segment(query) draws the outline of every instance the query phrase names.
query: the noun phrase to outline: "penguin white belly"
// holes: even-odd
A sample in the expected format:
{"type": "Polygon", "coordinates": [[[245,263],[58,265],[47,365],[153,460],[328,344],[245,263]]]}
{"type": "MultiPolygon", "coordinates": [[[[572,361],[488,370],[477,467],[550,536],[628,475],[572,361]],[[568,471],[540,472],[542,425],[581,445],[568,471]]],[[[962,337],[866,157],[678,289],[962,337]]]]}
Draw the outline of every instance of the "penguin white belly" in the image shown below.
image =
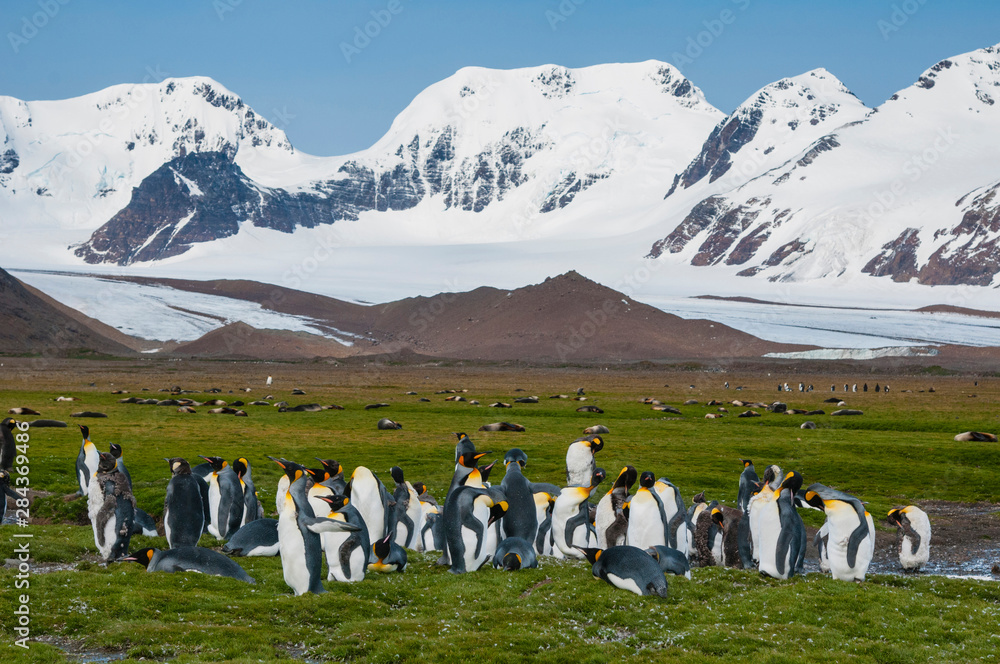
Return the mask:
{"type": "Polygon", "coordinates": [[[920,543],[915,553],[912,546],[913,540],[908,536],[904,536],[899,558],[901,566],[907,570],[919,570],[929,561],[929,546],[931,538],[931,529],[929,520],[925,512],[910,507],[906,511],[906,515],[910,522],[910,527],[920,536],[920,543]]]}
{"type": "Polygon", "coordinates": [[[381,540],[385,537],[385,512],[378,484],[373,477],[373,481],[353,482],[351,490],[351,502],[360,512],[368,529],[370,541],[374,543],[381,540]]]}
{"type": "Polygon", "coordinates": [[[282,475],[279,479],[275,496],[276,510],[279,515],[281,514],[283,507],[287,490],[290,485],[289,479],[286,475],[282,475]]]}
{"type": "Polygon", "coordinates": [[[482,524],[484,531],[484,540],[478,557],[476,553],[479,542],[478,535],[472,530],[463,526],[461,532],[465,549],[464,558],[466,571],[476,571],[485,563],[488,556],[487,548],[485,539],[489,537],[489,532],[491,528],[486,525],[489,519],[490,509],[481,502],[476,500],[473,511],[474,518],[482,524]]]}
{"type": "Polygon", "coordinates": [[[559,550],[565,557],[577,559],[585,558],[584,554],[574,547],[592,547],[591,536],[586,524],[578,524],[567,542],[567,531],[568,521],[578,517],[582,500],[587,497],[579,495],[585,491],[579,488],[579,493],[574,492],[571,487],[564,490],[556,500],[554,504],[551,524],[554,548],[559,550]]]}
{"type": "Polygon", "coordinates": [[[98,543],[98,548],[103,559],[108,560],[118,537],[118,523],[113,513],[108,520],[101,528],[103,531],[103,545],[98,543]]]}
{"type": "Polygon", "coordinates": [[[169,508],[165,507],[163,515],[163,521],[165,536],[168,542],[168,544],[172,549],[172,536],[171,534],[172,530],[170,524],[170,513],[169,508]]]}
{"type": "Polygon", "coordinates": [[[566,459],[567,473],[567,482],[569,486],[589,486],[593,475],[594,463],[594,458],[590,447],[581,443],[575,443],[570,445],[568,450],[566,459]]]}
{"type": "Polygon", "coordinates": [[[296,596],[301,595],[309,591],[310,583],[310,576],[305,561],[305,547],[294,514],[287,516],[283,512],[278,522],[279,549],[283,570],[283,577],[286,583],[293,591],[296,596]]]}
{"type": "Polygon", "coordinates": [[[752,556],[754,561],[760,561],[761,514],[766,510],[768,505],[774,501],[774,494],[770,489],[765,487],[762,491],[752,497],[748,503],[750,534],[751,532],[752,556]]]}
{"type": "Polygon", "coordinates": [[[792,568],[791,553],[791,546],[787,551],[782,562],[782,572],[778,572],[777,544],[781,533],[781,524],[778,506],[775,501],[770,501],[761,509],[759,525],[759,537],[754,541],[760,543],[759,552],[759,571],[773,578],[787,579],[792,568]]]}
{"type": "Polygon", "coordinates": [[[418,547],[420,528],[423,522],[423,507],[415,490],[413,489],[411,484],[407,481],[405,484],[409,494],[409,501],[406,513],[413,524],[413,529],[405,538],[405,542],[397,542],[401,547],[414,549],[418,547]]]}
{"type": "Polygon", "coordinates": [[[716,565],[725,565],[723,547],[723,534],[720,528],[716,533],[711,543],[711,551],[716,565]]]}
{"type": "Polygon", "coordinates": [[[325,552],[328,568],[328,573],[327,580],[344,582],[351,581],[349,574],[350,570],[344,570],[341,565],[340,558],[340,548],[349,537],[350,532],[324,532],[321,536],[321,542],[322,548],[325,552]]]}
{"type": "Polygon", "coordinates": [[[640,489],[630,501],[629,518],[627,533],[627,543],[632,546],[645,549],[655,546],[666,545],[664,534],[664,526],[657,503],[650,492],[646,489],[640,489]]]}
{"type": "Polygon", "coordinates": [[[611,494],[609,491],[600,501],[597,506],[594,525],[597,535],[597,548],[605,549],[616,544],[607,542],[606,530],[615,522],[615,514],[612,507],[611,494]]]}
{"type": "Polygon", "coordinates": [[[866,517],[869,524],[869,535],[858,545],[856,558],[854,566],[848,565],[848,552],[850,537],[859,524],[857,514],[852,506],[846,503],[838,502],[834,505],[827,504],[826,510],[828,523],[830,524],[828,546],[830,571],[834,579],[846,581],[863,581],[874,550],[874,541],[872,537],[874,530],[870,517],[866,517]]]}
{"type": "Polygon", "coordinates": [[[228,515],[220,515],[219,510],[221,499],[221,494],[217,478],[210,476],[208,492],[209,504],[209,511],[211,519],[207,529],[209,533],[218,539],[223,539],[219,526],[220,519],[228,518],[228,515]]]}
{"type": "Polygon", "coordinates": [[[607,578],[614,587],[632,592],[638,595],[642,595],[643,593],[638,584],[633,578],[623,578],[609,572],[607,574],[607,578]]]}

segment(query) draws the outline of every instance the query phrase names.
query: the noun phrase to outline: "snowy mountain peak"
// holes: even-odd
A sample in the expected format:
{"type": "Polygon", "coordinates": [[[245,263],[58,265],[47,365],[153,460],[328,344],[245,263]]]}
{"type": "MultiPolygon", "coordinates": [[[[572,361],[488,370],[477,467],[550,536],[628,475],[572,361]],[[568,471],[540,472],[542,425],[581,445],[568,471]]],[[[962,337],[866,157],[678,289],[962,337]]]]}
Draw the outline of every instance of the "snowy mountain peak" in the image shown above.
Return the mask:
{"type": "Polygon", "coordinates": [[[785,162],[798,152],[838,126],[863,118],[870,111],[841,81],[824,69],[816,69],[794,77],[782,79],[763,87],[718,124],[705,142],[699,155],[675,179],[667,197],[682,189],[687,189],[700,182],[711,184],[727,175],[726,181],[713,188],[712,193],[731,189],[768,170],[785,162]]]}

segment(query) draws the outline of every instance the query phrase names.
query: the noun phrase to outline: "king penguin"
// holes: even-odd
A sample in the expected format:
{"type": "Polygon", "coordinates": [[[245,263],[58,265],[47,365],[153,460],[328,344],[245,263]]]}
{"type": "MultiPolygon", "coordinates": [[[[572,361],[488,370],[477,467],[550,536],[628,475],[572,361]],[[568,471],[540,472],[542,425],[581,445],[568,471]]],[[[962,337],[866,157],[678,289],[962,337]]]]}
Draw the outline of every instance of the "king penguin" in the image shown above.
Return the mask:
{"type": "Polygon", "coordinates": [[[422,507],[417,493],[413,486],[405,479],[403,471],[399,466],[394,466],[389,470],[395,484],[392,500],[395,503],[393,507],[395,528],[394,541],[401,547],[416,550],[418,546],[419,536],[419,525],[422,520],[422,507]]]}
{"type": "Polygon", "coordinates": [[[111,443],[109,449],[109,451],[116,460],[116,466],[118,470],[125,478],[130,489],[132,488],[132,482],[130,474],[125,465],[123,458],[123,451],[122,446],[116,443],[111,443]]]}
{"type": "MultiPolygon", "coordinates": [[[[656,482],[654,473],[645,470],[639,478],[640,487],[625,506],[628,511],[627,543],[644,550],[657,545],[668,546],[670,529],[668,523],[664,507],[658,493],[654,489],[656,482]]],[[[679,548],[675,545],[669,548],[679,548]]]]}
{"type": "Polygon", "coordinates": [[[757,482],[747,505],[748,523],[749,527],[752,556],[754,562],[759,561],[760,523],[760,518],[766,507],[775,499],[775,491],[780,484],[781,478],[781,469],[776,465],[770,465],[765,470],[763,478],[757,482]]]}
{"type": "Polygon", "coordinates": [[[646,552],[656,561],[663,572],[685,577],[691,579],[690,564],[687,556],[675,549],[661,545],[648,548],[646,552]]]}
{"type": "Polygon", "coordinates": [[[208,575],[231,578],[251,584],[256,582],[237,563],[224,555],[210,549],[199,547],[179,547],[164,551],[153,548],[144,548],[121,560],[136,562],[144,565],[147,572],[195,572],[208,575]]]}
{"type": "Polygon", "coordinates": [[[537,559],[532,543],[520,537],[506,537],[499,545],[493,558],[493,567],[507,571],[516,571],[522,569],[537,568],[537,559]]]}
{"type": "Polygon", "coordinates": [[[5,418],[0,425],[0,434],[2,434],[2,446],[0,446],[0,470],[12,470],[16,454],[16,442],[13,430],[17,428],[18,422],[12,418],[5,418]]]}
{"type": "Polygon", "coordinates": [[[279,546],[284,579],[296,596],[309,592],[317,594],[325,592],[322,583],[322,565],[321,532],[356,531],[358,527],[341,521],[315,517],[307,496],[307,474],[304,467],[286,460],[267,457],[284,469],[289,478],[289,484],[278,520],[279,546]]]}
{"type": "Polygon", "coordinates": [[[373,544],[372,549],[372,560],[367,567],[371,571],[382,573],[405,572],[408,560],[406,551],[393,540],[392,533],[387,533],[383,539],[373,544]]]}
{"type": "Polygon", "coordinates": [[[225,460],[218,456],[212,457],[200,456],[211,465],[212,471],[208,476],[208,493],[210,513],[210,520],[207,531],[218,539],[223,540],[227,539],[230,533],[235,533],[242,523],[244,508],[244,499],[243,490],[239,480],[232,468],[225,460]]]}
{"type": "Polygon", "coordinates": [[[109,453],[101,453],[97,472],[92,479],[88,501],[88,506],[97,547],[103,559],[108,562],[127,555],[134,524],[135,501],[124,475],[117,470],[115,458],[109,453]]]}
{"type": "Polygon", "coordinates": [[[582,557],[592,564],[592,576],[602,579],[614,587],[629,591],[639,595],[651,595],[667,598],[668,588],[664,574],[657,562],[643,550],[635,546],[625,545],[602,550],[597,548],[581,548],[582,557]]]}
{"type": "Polygon", "coordinates": [[[638,475],[636,469],[629,465],[622,469],[608,493],[598,502],[594,524],[597,537],[597,548],[604,549],[625,544],[628,525],[628,520],[624,513],[624,505],[629,501],[629,491],[636,481],[638,475]]]}
{"type": "Polygon", "coordinates": [[[278,520],[270,518],[261,518],[253,521],[240,528],[223,546],[221,550],[227,555],[238,557],[273,557],[279,555],[278,520]]]}
{"type": "Polygon", "coordinates": [[[801,572],[806,546],[806,537],[804,525],[795,507],[795,494],[802,485],[801,475],[795,471],[788,472],[775,493],[774,500],[766,505],[761,514],[760,531],[759,571],[766,576],[781,579],[787,579],[801,572]]]}
{"type": "Polygon", "coordinates": [[[262,508],[258,499],[255,485],[252,479],[251,469],[249,461],[245,457],[241,457],[233,461],[232,468],[239,481],[242,492],[244,508],[240,526],[241,527],[248,523],[263,517],[262,508]]]}
{"type": "MultiPolygon", "coordinates": [[[[459,442],[456,446],[456,453],[458,461],[456,465],[452,480],[449,486],[442,509],[442,517],[444,516],[443,512],[456,489],[463,484],[468,476],[474,471],[478,472],[478,461],[489,452],[478,453],[474,451],[469,451],[469,447],[472,443],[465,434],[456,434],[459,438],[459,442]]],[[[444,540],[445,545],[442,550],[442,554],[436,564],[447,566],[452,564],[447,540],[446,527],[442,525],[441,532],[445,535],[444,540]]]]}
{"type": "Polygon", "coordinates": [[[861,500],[854,496],[817,483],[808,486],[805,495],[806,501],[812,506],[823,509],[826,514],[827,538],[825,552],[833,578],[846,581],[863,581],[874,554],[874,544],[875,533],[873,521],[861,500]]]}
{"type": "Polygon", "coordinates": [[[369,468],[362,466],[357,466],[353,472],[345,494],[357,510],[361,513],[367,528],[370,542],[377,542],[384,538],[393,525],[389,506],[390,500],[387,489],[377,476],[369,468]]]}
{"type": "Polygon", "coordinates": [[[711,510],[711,517],[722,534],[722,558],[720,564],[738,569],[746,569],[752,565],[750,549],[743,549],[743,543],[740,539],[740,534],[743,523],[746,519],[746,515],[742,510],[724,506],[717,506],[711,510]]]}
{"type": "Polygon", "coordinates": [[[927,514],[918,507],[912,505],[906,507],[893,509],[888,514],[888,521],[897,526],[897,551],[901,568],[908,573],[918,571],[929,561],[929,549],[931,537],[931,527],[927,514]]]}
{"type": "Polygon", "coordinates": [[[496,502],[488,489],[483,487],[479,469],[473,469],[471,473],[462,478],[460,484],[445,503],[443,515],[447,549],[450,562],[450,573],[459,574],[480,569],[489,559],[496,547],[495,537],[491,548],[489,540],[494,531],[491,527],[506,511],[507,505],[504,501],[496,502]]]}
{"type": "Polygon", "coordinates": [[[566,557],[580,559],[584,557],[581,549],[590,548],[597,544],[597,535],[589,516],[590,505],[588,499],[592,491],[606,478],[603,469],[597,468],[585,486],[569,486],[562,489],[554,504],[552,516],[551,531],[554,544],[566,557]]]}
{"type": "MultiPolygon", "coordinates": [[[[568,448],[566,458],[567,486],[589,486],[592,477],[597,467],[594,455],[603,449],[604,441],[600,435],[588,435],[572,442],[568,448]]],[[[578,553],[573,555],[578,557],[578,553]]]]}
{"type": "Polygon", "coordinates": [[[538,528],[537,513],[530,483],[524,475],[523,470],[527,463],[527,456],[519,447],[508,451],[504,457],[505,475],[500,485],[508,504],[508,508],[502,520],[504,538],[520,538],[530,543],[534,541],[538,528]]]}
{"type": "Polygon", "coordinates": [[[165,460],[170,464],[172,476],[168,484],[164,503],[163,524],[169,548],[188,546],[196,546],[210,518],[208,498],[208,484],[193,475],[189,464],[185,459],[177,457],[165,460]]]}
{"type": "Polygon", "coordinates": [[[373,561],[371,544],[368,538],[368,532],[360,512],[350,504],[350,499],[340,494],[319,496],[319,500],[327,505],[327,517],[346,522],[358,528],[354,531],[330,532],[322,534],[323,545],[328,565],[327,581],[352,582],[364,580],[369,563],[373,561]]]}
{"type": "Polygon", "coordinates": [[[76,462],[76,470],[80,488],[79,493],[85,496],[89,495],[89,488],[90,482],[97,471],[100,455],[95,445],[90,439],[90,434],[88,426],[80,425],[80,430],[83,438],[76,462]]]}

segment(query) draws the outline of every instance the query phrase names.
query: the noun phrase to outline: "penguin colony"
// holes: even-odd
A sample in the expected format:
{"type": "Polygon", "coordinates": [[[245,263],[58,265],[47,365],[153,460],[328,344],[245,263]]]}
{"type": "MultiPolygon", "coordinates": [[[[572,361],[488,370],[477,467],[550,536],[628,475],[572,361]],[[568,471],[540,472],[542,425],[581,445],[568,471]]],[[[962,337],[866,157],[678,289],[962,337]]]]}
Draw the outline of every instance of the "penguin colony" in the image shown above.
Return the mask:
{"type": "MultiPolygon", "coordinates": [[[[771,465],[758,477],[752,460],[743,459],[735,508],[698,494],[687,508],[678,487],[666,478],[625,465],[603,497],[594,493],[607,477],[594,458],[605,446],[604,436],[592,433],[571,442],[566,453],[566,486],[530,481],[524,472],[529,458],[522,449],[510,449],[503,458],[505,476],[498,486],[488,482],[497,462],[480,465],[483,456],[466,433],[456,433],[454,477],[441,506],[420,482],[410,483],[399,466],[391,468],[392,491],[368,468],[359,465],[348,478],[338,461],[317,458],[320,468],[309,468],[284,458],[266,457],[283,470],[276,492],[277,519],[264,519],[247,458],[202,457],[207,462],[192,468],[184,458],[166,459],[171,475],[164,504],[163,523],[169,549],[128,552],[132,534],[156,535],[152,519],[136,506],[121,447],[113,444],[109,452],[98,452],[87,426],[81,426],[82,440],[76,464],[81,494],[86,495],[97,548],[106,561],[135,561],[152,571],[194,571],[254,582],[230,556],[280,556],[285,582],[296,595],[326,592],[322,581],[359,582],[369,573],[405,572],[408,551],[441,551],[439,562],[457,575],[489,566],[508,571],[537,567],[539,556],[587,560],[594,577],[639,595],[667,596],[666,574],[690,576],[691,567],[720,565],[757,570],[764,576],[785,580],[802,573],[807,541],[799,509],[817,509],[827,516],[815,539],[822,570],[843,581],[863,581],[874,553],[875,524],[859,498],[816,482],[804,488],[801,474],[771,465]],[[225,541],[221,554],[197,545],[205,532],[225,541]]],[[[897,547],[901,568],[916,572],[929,560],[930,524],[926,514],[913,505],[889,511],[888,520],[898,527],[897,547]]],[[[8,491],[9,473],[0,469],[0,491],[8,491]]]]}

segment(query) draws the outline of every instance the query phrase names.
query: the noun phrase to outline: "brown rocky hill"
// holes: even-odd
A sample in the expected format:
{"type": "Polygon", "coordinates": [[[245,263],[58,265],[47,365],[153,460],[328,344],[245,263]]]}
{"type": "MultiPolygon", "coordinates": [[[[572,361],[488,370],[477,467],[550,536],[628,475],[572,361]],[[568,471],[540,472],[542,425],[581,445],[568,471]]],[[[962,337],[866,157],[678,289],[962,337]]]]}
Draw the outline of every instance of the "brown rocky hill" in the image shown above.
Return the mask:
{"type": "Polygon", "coordinates": [[[0,310],[2,314],[0,329],[0,353],[14,354],[29,353],[40,353],[44,355],[63,356],[84,352],[95,352],[118,356],[133,355],[135,351],[126,345],[103,334],[89,324],[82,314],[77,317],[71,316],[44,298],[32,292],[22,283],[4,270],[0,268],[0,310]]]}
{"type": "Polygon", "coordinates": [[[171,287],[244,299],[283,313],[310,316],[320,328],[334,329],[359,336],[353,346],[326,345],[298,334],[296,348],[283,346],[293,335],[255,336],[247,325],[225,332],[218,330],[176,349],[176,354],[221,357],[225,356],[302,357],[316,349],[318,356],[334,356],[410,352],[425,356],[492,361],[515,360],[557,362],[758,357],[764,353],[805,348],[771,343],[712,321],[681,319],[596,283],[573,271],[535,285],[510,290],[482,287],[465,293],[445,293],[368,306],[250,281],[214,281],[154,280],[171,287]],[[239,337],[254,338],[252,343],[240,345],[239,337]]]}

